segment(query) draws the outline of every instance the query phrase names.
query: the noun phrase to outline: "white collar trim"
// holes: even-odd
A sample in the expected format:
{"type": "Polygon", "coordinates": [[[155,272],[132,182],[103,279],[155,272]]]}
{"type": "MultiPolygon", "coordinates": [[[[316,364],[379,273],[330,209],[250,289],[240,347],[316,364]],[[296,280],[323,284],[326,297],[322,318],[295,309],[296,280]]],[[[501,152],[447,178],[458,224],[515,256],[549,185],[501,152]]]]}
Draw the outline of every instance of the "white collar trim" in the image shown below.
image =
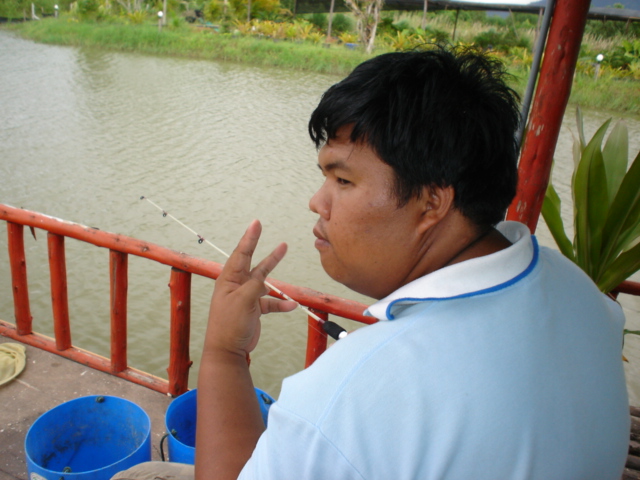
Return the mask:
{"type": "Polygon", "coordinates": [[[431,300],[443,300],[476,294],[499,287],[505,284],[509,284],[534,265],[537,258],[537,243],[525,225],[519,222],[507,221],[497,225],[496,229],[513,243],[510,247],[489,255],[475,258],[443,268],[410,282],[368,308],[364,313],[382,320],[393,320],[395,308],[431,300]]]}

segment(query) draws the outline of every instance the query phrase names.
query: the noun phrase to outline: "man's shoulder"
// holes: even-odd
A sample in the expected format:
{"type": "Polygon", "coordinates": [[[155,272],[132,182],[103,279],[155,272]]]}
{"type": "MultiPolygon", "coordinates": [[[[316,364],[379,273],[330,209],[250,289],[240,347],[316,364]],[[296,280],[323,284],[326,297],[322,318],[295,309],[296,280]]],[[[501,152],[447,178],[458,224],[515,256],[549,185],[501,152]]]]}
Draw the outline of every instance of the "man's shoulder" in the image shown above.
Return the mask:
{"type": "Polygon", "coordinates": [[[401,331],[404,327],[400,322],[379,322],[372,325],[368,325],[350,333],[347,337],[336,342],[327,349],[316,361],[313,365],[284,380],[280,397],[278,401],[285,408],[305,413],[310,421],[323,415],[325,406],[330,405],[335,398],[343,393],[354,375],[374,375],[375,367],[371,367],[370,363],[377,361],[376,353],[391,341],[397,332],[401,331]]]}
{"type": "MultiPolygon", "coordinates": [[[[541,271],[545,278],[552,278],[557,279],[557,284],[554,288],[561,288],[567,292],[567,295],[578,295],[582,294],[600,298],[603,302],[615,304],[614,302],[601,292],[596,284],[590,276],[575,263],[558,251],[554,249],[546,247],[540,247],[540,258],[539,262],[541,271]]],[[[544,288],[552,288],[552,285],[545,283],[544,288]]]]}

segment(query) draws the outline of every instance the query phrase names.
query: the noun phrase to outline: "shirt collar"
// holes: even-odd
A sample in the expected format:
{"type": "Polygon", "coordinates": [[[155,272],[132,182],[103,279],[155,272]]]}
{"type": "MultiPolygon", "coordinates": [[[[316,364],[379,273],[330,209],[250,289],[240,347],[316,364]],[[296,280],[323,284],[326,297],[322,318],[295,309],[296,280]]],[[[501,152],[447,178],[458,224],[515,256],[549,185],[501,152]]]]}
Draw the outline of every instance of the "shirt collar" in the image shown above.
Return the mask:
{"type": "Polygon", "coordinates": [[[489,255],[475,258],[443,268],[410,282],[368,308],[364,313],[382,320],[393,320],[397,309],[420,302],[445,300],[476,295],[501,288],[513,283],[529,272],[536,262],[538,249],[537,242],[524,224],[506,220],[497,225],[496,229],[512,243],[510,247],[489,255]]]}

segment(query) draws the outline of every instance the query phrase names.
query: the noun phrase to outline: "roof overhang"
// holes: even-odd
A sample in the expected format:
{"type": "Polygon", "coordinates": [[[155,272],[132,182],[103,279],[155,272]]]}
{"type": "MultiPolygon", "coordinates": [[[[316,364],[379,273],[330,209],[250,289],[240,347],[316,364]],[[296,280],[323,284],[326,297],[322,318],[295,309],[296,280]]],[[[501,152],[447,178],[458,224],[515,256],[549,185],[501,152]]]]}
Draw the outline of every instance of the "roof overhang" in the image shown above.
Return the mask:
{"type": "MultiPolygon", "coordinates": [[[[533,2],[525,4],[521,3],[495,3],[471,1],[433,0],[428,0],[428,7],[429,11],[450,9],[451,10],[475,10],[516,12],[537,14],[546,7],[546,3],[541,1],[533,2]]],[[[590,7],[588,18],[593,19],[626,21],[640,21],[640,11],[607,7],[590,7]]],[[[424,7],[424,0],[385,0],[385,9],[390,10],[422,10],[424,7]]]]}

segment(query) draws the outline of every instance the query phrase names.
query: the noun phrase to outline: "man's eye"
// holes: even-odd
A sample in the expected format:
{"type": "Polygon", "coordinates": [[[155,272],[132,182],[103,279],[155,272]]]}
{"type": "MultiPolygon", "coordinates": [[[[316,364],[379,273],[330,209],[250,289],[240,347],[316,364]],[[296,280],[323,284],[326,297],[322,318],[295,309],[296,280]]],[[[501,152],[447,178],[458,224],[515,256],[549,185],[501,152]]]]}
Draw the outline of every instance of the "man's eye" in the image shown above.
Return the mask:
{"type": "Polygon", "coordinates": [[[338,177],[336,179],[339,184],[344,185],[350,184],[351,182],[345,179],[338,177]]]}

